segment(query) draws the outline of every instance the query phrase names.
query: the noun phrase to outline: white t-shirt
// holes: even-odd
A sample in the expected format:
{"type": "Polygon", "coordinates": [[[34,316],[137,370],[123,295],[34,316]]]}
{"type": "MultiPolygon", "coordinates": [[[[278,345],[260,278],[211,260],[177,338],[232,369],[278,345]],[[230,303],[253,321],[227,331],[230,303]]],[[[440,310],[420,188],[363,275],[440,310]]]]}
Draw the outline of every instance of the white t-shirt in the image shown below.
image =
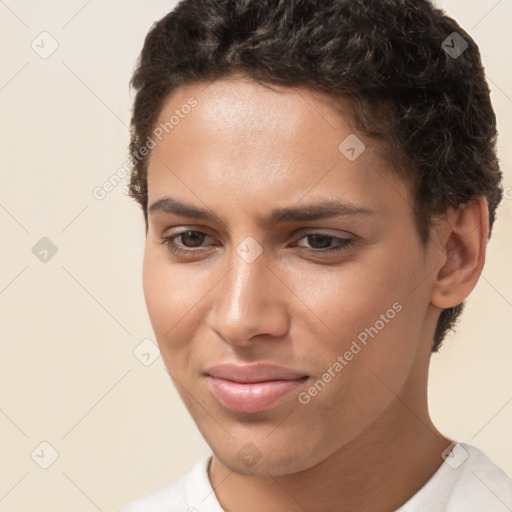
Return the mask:
{"type": "MultiPolygon", "coordinates": [[[[478,448],[470,444],[458,442],[439,468],[423,487],[395,512],[512,512],[512,478],[493,462],[478,448]]],[[[208,477],[208,468],[212,455],[201,459],[188,473],[178,477],[120,508],[115,512],[224,512],[217,499],[208,477]]]]}

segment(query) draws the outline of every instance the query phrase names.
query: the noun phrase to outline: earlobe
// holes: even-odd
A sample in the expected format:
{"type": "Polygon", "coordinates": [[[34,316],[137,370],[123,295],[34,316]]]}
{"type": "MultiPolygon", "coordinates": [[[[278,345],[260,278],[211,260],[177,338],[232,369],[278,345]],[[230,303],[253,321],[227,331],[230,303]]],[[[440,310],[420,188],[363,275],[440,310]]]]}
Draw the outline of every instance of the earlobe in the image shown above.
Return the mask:
{"type": "Polygon", "coordinates": [[[440,266],[431,296],[431,304],[442,309],[452,307],[461,302],[469,295],[476,285],[484,265],[489,229],[488,207],[486,199],[483,197],[478,200],[461,205],[457,210],[451,208],[439,225],[440,230],[442,233],[439,238],[441,243],[442,255],[440,259],[440,266]]]}

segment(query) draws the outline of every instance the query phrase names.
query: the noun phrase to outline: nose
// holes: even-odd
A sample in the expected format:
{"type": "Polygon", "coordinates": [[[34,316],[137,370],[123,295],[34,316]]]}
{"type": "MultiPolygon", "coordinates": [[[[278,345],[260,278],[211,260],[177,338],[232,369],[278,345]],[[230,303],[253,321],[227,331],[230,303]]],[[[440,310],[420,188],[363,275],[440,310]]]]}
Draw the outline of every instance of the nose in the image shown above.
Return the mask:
{"type": "Polygon", "coordinates": [[[229,344],[241,348],[249,346],[254,343],[254,338],[259,335],[261,339],[285,336],[289,328],[289,319],[286,306],[286,292],[290,293],[279,277],[279,271],[272,268],[264,250],[253,262],[250,258],[239,256],[234,247],[230,260],[229,270],[215,289],[212,299],[212,306],[210,310],[210,327],[229,344]]]}

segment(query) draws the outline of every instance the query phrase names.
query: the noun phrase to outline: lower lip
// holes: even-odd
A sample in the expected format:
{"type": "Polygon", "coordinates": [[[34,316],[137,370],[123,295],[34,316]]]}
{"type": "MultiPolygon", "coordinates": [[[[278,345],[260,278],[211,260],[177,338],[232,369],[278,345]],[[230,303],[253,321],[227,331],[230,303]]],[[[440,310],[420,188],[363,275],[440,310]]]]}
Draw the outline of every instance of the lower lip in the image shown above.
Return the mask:
{"type": "Polygon", "coordinates": [[[301,387],[308,377],[304,377],[296,380],[277,380],[253,383],[240,383],[210,376],[208,376],[208,381],[210,390],[214,397],[225,407],[236,412],[253,413],[265,411],[289,394],[301,387]]]}

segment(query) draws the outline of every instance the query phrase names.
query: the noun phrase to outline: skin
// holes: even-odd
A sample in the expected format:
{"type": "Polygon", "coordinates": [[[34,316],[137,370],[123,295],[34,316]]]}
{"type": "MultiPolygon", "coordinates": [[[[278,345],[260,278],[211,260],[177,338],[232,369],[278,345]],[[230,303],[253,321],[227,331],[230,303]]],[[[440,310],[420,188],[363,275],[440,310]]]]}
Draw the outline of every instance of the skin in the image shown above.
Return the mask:
{"type": "Polygon", "coordinates": [[[349,161],[337,147],[353,131],[346,117],[336,114],[322,93],[303,88],[267,87],[238,75],[209,83],[193,83],[176,89],[167,99],[157,122],[164,122],[192,96],[199,104],[152,149],[148,172],[149,205],[168,196],[214,213],[215,221],[159,212],[150,212],[143,265],[143,286],[149,315],[165,365],[183,401],[214,455],[208,474],[222,508],[227,511],[394,511],[419,490],[443,463],[442,453],[453,441],[437,431],[428,414],[427,384],[432,338],[441,308],[459,303],[471,292],[483,267],[488,230],[485,198],[449,212],[434,225],[431,242],[423,247],[412,216],[410,188],[393,172],[392,164],[381,156],[376,143],[357,133],[367,147],[355,161],[349,161]],[[299,403],[296,393],[261,414],[241,414],[222,407],[209,392],[204,371],[211,365],[226,362],[249,363],[262,360],[292,368],[310,377],[301,390],[307,390],[347,351],[358,334],[374,324],[397,302],[403,307],[308,404],[299,403]],[[351,203],[374,212],[307,221],[269,223],[264,220],[274,208],[302,206],[327,200],[351,203]],[[236,249],[250,235],[263,250],[252,263],[245,262],[236,249]],[[163,242],[163,238],[190,230],[206,233],[174,238],[174,243],[189,255],[173,254],[163,242]],[[238,457],[239,450],[248,442],[259,460],[251,467],[238,457]],[[337,246],[338,241],[330,236],[353,240],[341,253],[322,253],[322,247],[337,246]],[[306,235],[324,234],[319,240],[306,235]]]}

